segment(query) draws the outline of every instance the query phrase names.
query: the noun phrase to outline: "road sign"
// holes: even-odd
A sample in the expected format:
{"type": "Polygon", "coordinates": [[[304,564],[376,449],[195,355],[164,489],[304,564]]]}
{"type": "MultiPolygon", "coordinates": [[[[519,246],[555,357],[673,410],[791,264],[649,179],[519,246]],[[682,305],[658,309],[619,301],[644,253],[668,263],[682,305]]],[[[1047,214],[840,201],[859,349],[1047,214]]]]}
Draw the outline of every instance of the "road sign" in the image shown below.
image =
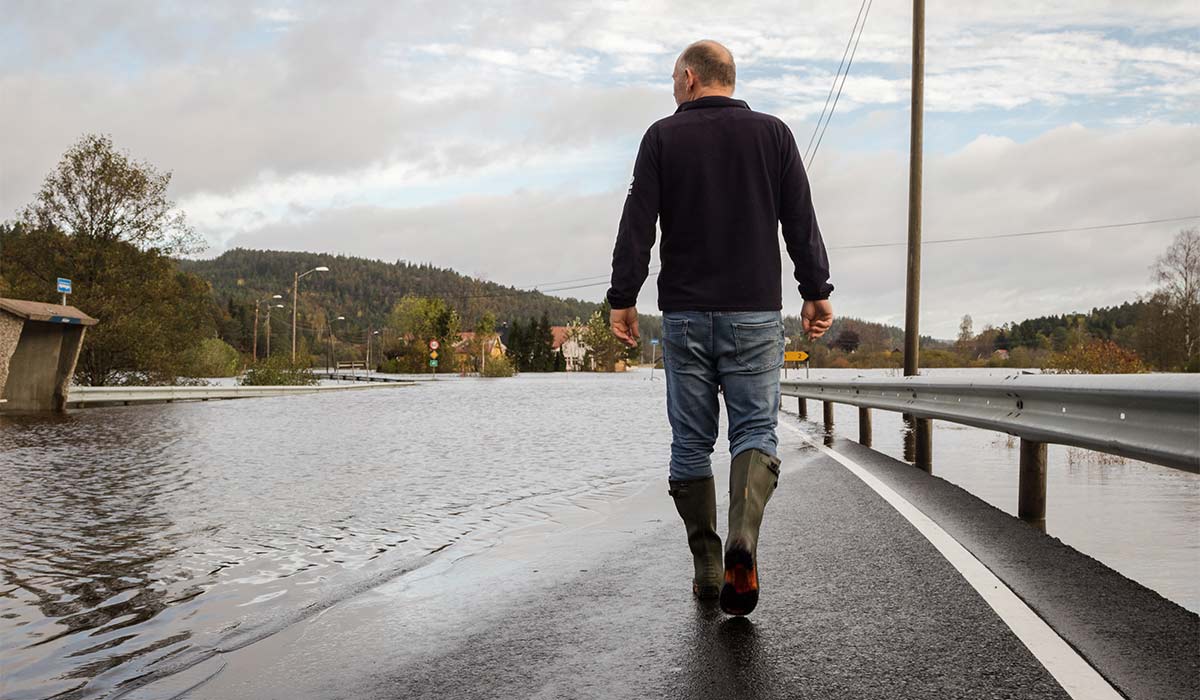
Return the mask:
{"type": "Polygon", "coordinates": [[[785,351],[785,361],[790,362],[802,362],[807,360],[809,356],[805,351],[785,351]]]}
{"type": "Polygon", "coordinates": [[[653,339],[651,339],[651,344],[654,345],[658,345],[659,343],[659,339],[655,338],[653,339]]]}
{"type": "Polygon", "coordinates": [[[62,278],[57,278],[57,292],[63,294],[68,294],[72,293],[72,283],[70,279],[62,278]]]}
{"type": "Polygon", "coordinates": [[[435,367],[434,368],[438,367],[439,362],[435,359],[431,359],[429,363],[431,367],[435,367]]]}
{"type": "Polygon", "coordinates": [[[435,339],[429,342],[430,349],[436,351],[440,346],[439,342],[435,339]]]}
{"type": "Polygon", "coordinates": [[[430,353],[430,358],[436,360],[438,356],[438,354],[435,350],[430,353]]]}

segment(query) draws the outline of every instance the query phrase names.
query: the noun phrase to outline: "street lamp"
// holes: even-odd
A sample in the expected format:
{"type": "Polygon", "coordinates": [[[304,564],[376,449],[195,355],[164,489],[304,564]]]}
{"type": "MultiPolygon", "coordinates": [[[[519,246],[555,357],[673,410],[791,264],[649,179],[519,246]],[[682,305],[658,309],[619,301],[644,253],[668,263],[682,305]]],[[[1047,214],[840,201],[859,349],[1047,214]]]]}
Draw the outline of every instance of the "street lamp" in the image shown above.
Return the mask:
{"type": "MultiPolygon", "coordinates": [[[[369,375],[371,371],[371,347],[374,336],[380,336],[380,330],[375,330],[369,334],[367,338],[367,374],[369,375]]],[[[381,352],[382,350],[382,341],[381,343],[381,352]]]]}
{"type": "MultiPolygon", "coordinates": [[[[335,373],[338,369],[337,364],[335,344],[336,339],[332,325],[332,321],[328,322],[330,337],[330,355],[331,371],[335,373]]],[[[339,315],[333,321],[341,321],[345,320],[345,317],[339,315]]]]}
{"type": "Polygon", "coordinates": [[[259,312],[262,303],[277,299],[281,299],[282,295],[276,294],[267,298],[256,300],[255,305],[254,337],[252,345],[252,354],[255,362],[257,362],[257,341],[260,330],[259,323],[259,312]]]}
{"type": "MultiPolygon", "coordinates": [[[[270,320],[272,308],[284,308],[284,304],[271,304],[267,306],[266,323],[267,328],[266,339],[266,356],[270,357],[271,326],[270,320]]],[[[283,298],[279,295],[276,295],[276,298],[283,298]]]]}
{"type": "Polygon", "coordinates": [[[325,266],[319,266],[302,273],[295,273],[293,291],[292,337],[292,350],[291,355],[292,363],[295,364],[296,348],[296,335],[297,313],[298,289],[298,283],[299,279],[314,272],[325,272],[330,270],[325,266]]]}

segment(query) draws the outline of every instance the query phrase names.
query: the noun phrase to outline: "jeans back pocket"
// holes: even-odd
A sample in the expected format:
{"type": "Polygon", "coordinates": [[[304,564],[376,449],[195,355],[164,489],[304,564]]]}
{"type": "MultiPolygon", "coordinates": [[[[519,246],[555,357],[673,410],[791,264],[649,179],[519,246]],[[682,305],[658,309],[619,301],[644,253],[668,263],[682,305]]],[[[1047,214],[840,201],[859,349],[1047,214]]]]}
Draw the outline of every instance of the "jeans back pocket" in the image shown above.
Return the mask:
{"type": "Polygon", "coordinates": [[[732,323],[735,348],[735,357],[738,364],[748,372],[762,372],[782,367],[784,344],[783,324],[777,320],[758,323],[732,323]]]}
{"type": "Polygon", "coordinates": [[[688,319],[675,319],[663,317],[663,353],[664,367],[668,365],[676,368],[686,366],[691,358],[691,352],[688,346],[688,319]]]}

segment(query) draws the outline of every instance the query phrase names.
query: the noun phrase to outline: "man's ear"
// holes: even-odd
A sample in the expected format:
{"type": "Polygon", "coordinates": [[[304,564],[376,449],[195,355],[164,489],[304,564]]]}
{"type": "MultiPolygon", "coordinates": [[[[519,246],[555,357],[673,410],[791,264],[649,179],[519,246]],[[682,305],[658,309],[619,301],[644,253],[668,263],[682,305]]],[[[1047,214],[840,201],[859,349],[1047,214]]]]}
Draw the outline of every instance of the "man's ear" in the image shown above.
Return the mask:
{"type": "Polygon", "coordinates": [[[693,71],[690,67],[685,69],[686,79],[685,86],[689,94],[696,88],[698,81],[693,71]]]}

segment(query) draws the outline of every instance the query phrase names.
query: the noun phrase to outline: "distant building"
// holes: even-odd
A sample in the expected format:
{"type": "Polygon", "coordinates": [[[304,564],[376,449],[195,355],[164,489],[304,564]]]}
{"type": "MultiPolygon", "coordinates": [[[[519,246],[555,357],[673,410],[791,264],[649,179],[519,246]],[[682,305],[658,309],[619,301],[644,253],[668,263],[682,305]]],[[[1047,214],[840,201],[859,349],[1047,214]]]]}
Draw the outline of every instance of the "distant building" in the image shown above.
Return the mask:
{"type": "MultiPolygon", "coordinates": [[[[479,370],[478,361],[478,348],[475,331],[465,331],[459,333],[459,339],[453,347],[458,366],[467,371],[479,370]]],[[[484,340],[483,351],[489,359],[502,357],[508,352],[498,333],[494,333],[484,340]]]]}
{"type": "Polygon", "coordinates": [[[565,361],[567,371],[582,371],[588,348],[579,339],[570,337],[570,326],[552,326],[551,330],[553,334],[553,349],[562,353],[565,361]]]}

